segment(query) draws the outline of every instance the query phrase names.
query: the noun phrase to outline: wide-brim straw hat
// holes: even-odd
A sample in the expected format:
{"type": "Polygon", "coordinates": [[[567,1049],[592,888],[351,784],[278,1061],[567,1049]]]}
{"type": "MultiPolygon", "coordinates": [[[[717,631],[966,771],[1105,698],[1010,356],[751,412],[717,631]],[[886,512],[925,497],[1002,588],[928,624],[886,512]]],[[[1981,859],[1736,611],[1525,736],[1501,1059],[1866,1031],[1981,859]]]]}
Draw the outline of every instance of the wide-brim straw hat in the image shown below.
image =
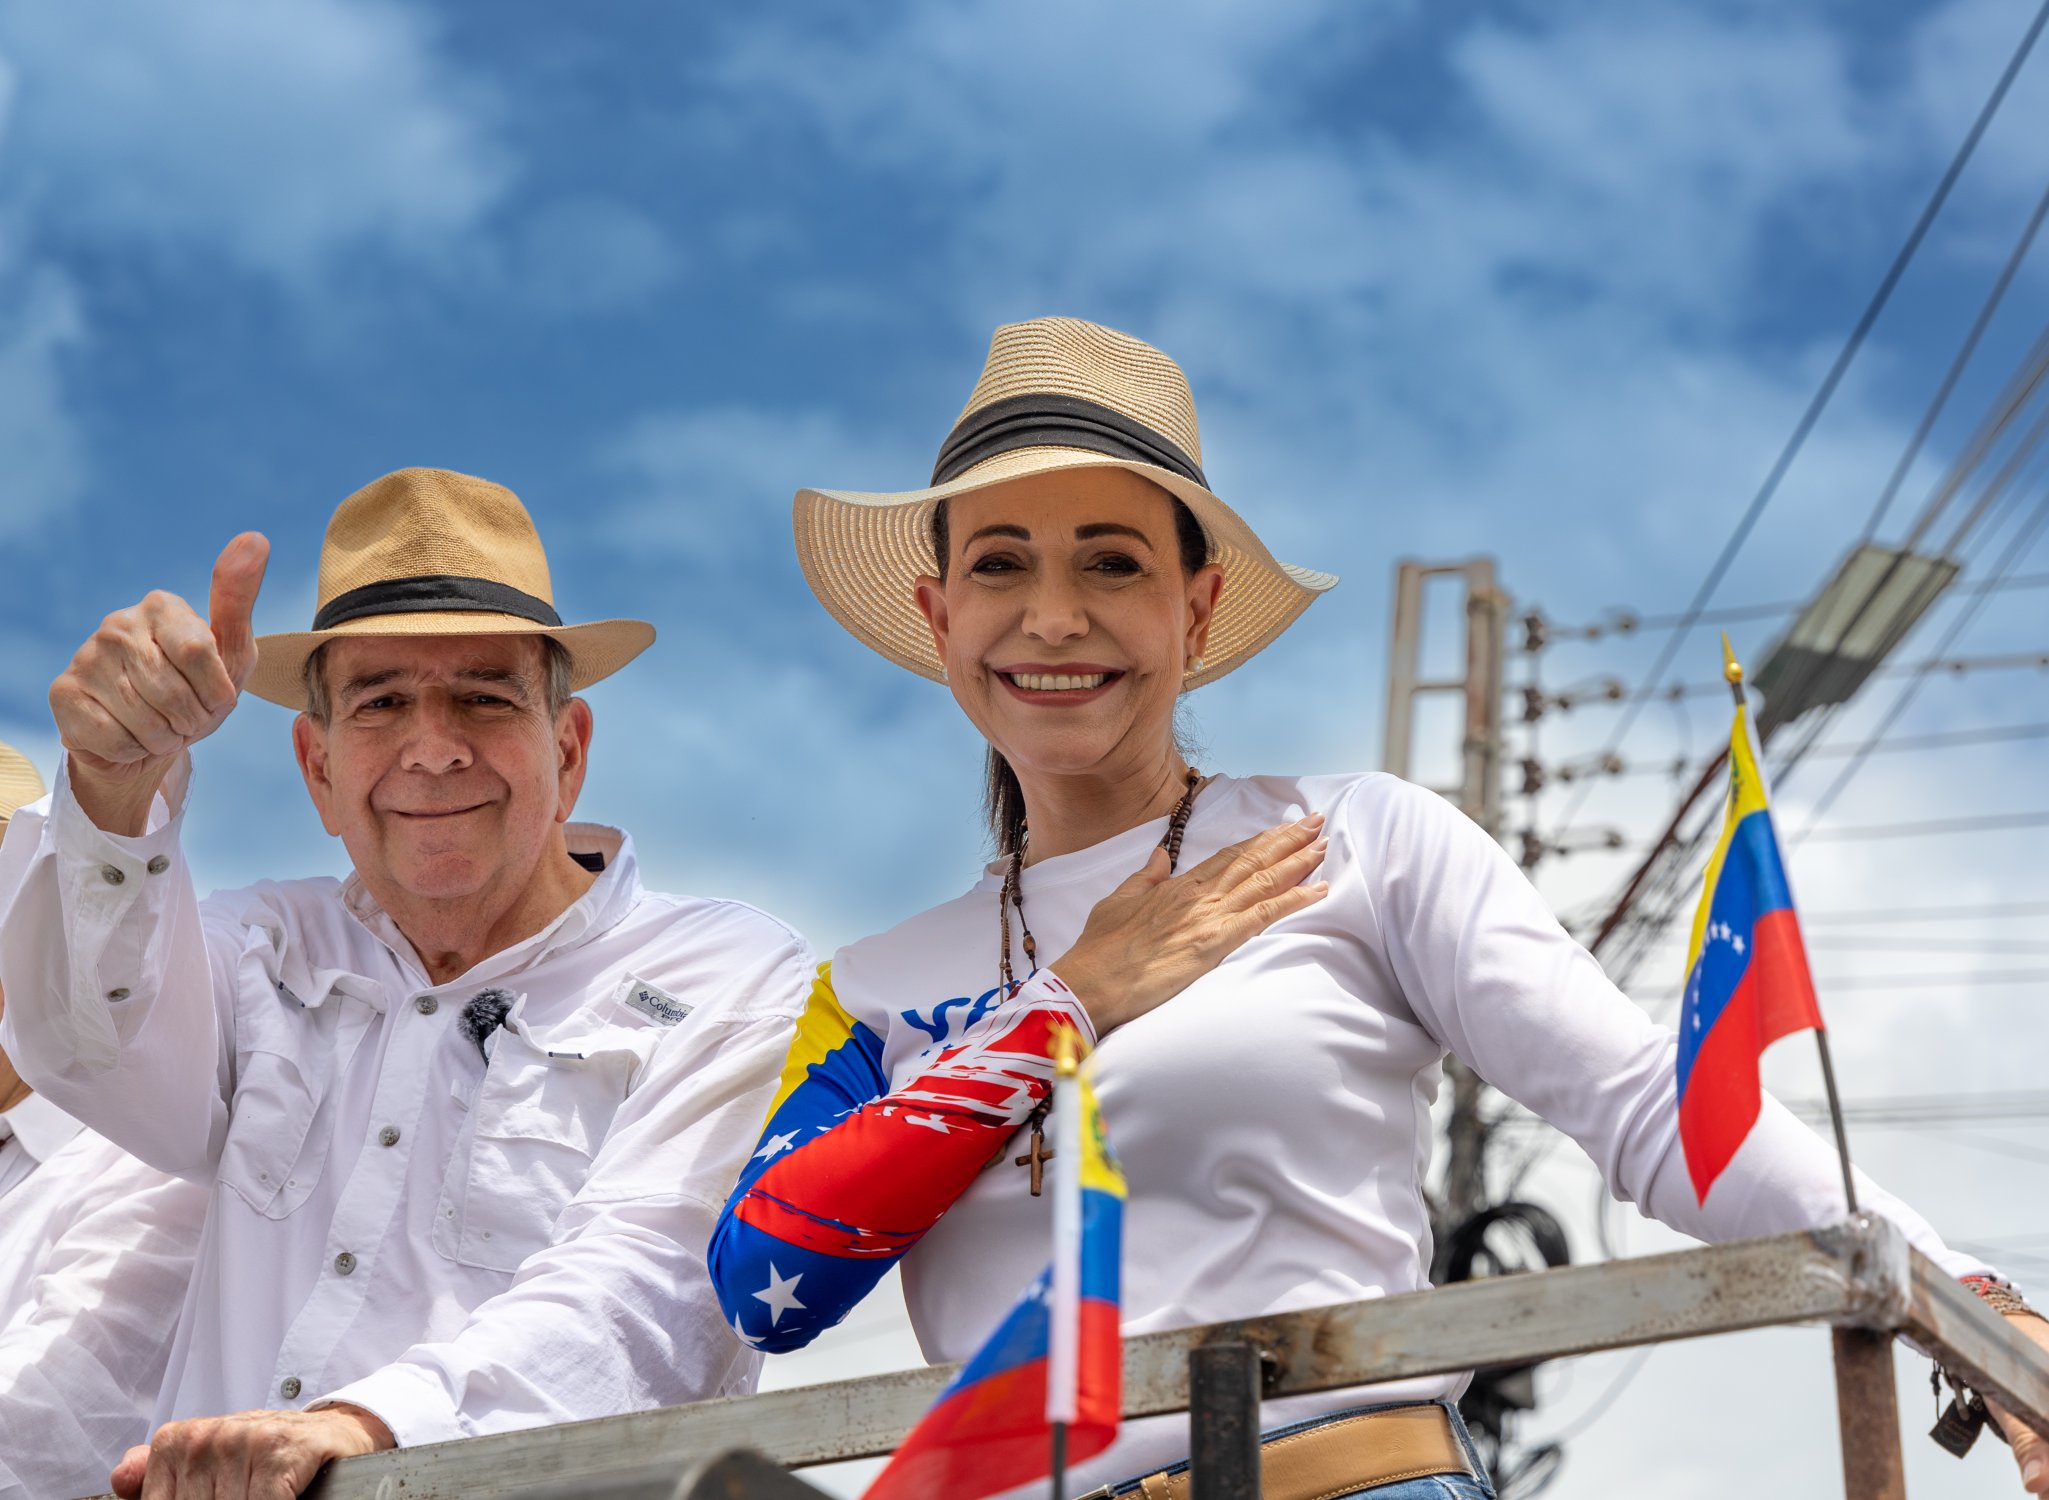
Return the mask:
{"type": "Polygon", "coordinates": [[[1042,318],[997,328],[979,381],[940,452],[929,488],[882,493],[804,488],[794,498],[794,528],[799,561],[816,596],[844,627],[883,656],[929,679],[945,680],[927,623],[914,601],[915,578],[937,573],[930,524],[937,503],[1019,477],[1079,468],[1118,468],[1140,475],[1184,502],[1201,525],[1225,576],[1200,667],[1185,677],[1184,688],[1220,678],[1269,644],[1338,579],[1331,574],[1278,562],[1243,519],[1207,487],[1193,395],[1181,369],[1166,354],[1124,333],[1073,318],[1042,318]]]}
{"type": "Polygon", "coordinates": [[[580,690],[619,670],[653,643],[655,628],[647,622],[617,619],[565,626],[555,609],[548,563],[534,524],[516,495],[504,486],[453,471],[412,467],[383,476],[344,500],[329,523],[321,555],[316,611],[312,630],[259,637],[257,662],[247,690],[290,709],[308,708],[302,675],[309,656],[329,641],[349,636],[538,635],[560,642],[572,660],[572,689],[580,690]]]}
{"type": "Polygon", "coordinates": [[[6,743],[0,741],[0,829],[4,829],[7,822],[18,809],[45,796],[46,787],[36,767],[28,758],[6,743]]]}

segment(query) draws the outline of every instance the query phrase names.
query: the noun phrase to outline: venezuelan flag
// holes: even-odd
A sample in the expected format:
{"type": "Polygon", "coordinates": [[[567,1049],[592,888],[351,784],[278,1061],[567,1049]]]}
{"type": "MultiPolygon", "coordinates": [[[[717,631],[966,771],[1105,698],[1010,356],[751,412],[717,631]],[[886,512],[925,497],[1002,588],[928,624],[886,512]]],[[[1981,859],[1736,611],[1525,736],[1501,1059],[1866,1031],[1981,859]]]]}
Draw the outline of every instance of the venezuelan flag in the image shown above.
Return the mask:
{"type": "MultiPolygon", "coordinates": [[[[1705,874],[1704,890],[1693,923],[1681,1017],[1677,1071],[1681,1141],[1697,1198],[1702,1202],[1757,1120],[1760,1108],[1759,1058],[1767,1046],[1792,1032],[1823,1027],[1799,927],[1739,691],[1729,753],[1730,777],[1723,828],[1705,874]]],[[[1730,672],[1740,673],[1724,641],[1730,672]]]]}
{"type": "Polygon", "coordinates": [[[983,1347],[968,1361],[864,1494],[864,1500],[975,1500],[1049,1475],[1052,1421],[1067,1423],[1069,1462],[1079,1462],[1104,1450],[1114,1440],[1121,1410],[1120,1272],[1122,1212],[1127,1187],[1109,1147],[1093,1091],[1085,1078],[1060,1081],[1077,1095],[1079,1132],[1055,1129],[1055,1167],[1078,1133],[1082,1144],[1078,1169],[1056,1175],[1056,1201],[1065,1175],[1078,1235],[1056,1237],[1055,1256],[983,1347]],[[1079,1295],[1062,1295],[1069,1284],[1079,1295]]]}

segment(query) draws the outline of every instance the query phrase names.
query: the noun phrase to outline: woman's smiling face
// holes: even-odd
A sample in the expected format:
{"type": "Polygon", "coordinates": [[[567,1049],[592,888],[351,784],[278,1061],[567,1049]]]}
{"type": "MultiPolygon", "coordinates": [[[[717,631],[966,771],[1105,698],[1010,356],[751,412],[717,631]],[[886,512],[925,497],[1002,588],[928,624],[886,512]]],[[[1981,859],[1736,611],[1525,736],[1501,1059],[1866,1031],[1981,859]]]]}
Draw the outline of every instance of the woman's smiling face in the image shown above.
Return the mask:
{"type": "Polygon", "coordinates": [[[1172,743],[1173,711],[1189,662],[1201,654],[1224,575],[1213,563],[1185,573],[1173,500],[1163,489],[1123,469],[1085,467],[1024,477],[948,501],[945,578],[919,578],[916,590],[957,703],[1020,775],[1114,773],[1141,768],[1172,743]]]}

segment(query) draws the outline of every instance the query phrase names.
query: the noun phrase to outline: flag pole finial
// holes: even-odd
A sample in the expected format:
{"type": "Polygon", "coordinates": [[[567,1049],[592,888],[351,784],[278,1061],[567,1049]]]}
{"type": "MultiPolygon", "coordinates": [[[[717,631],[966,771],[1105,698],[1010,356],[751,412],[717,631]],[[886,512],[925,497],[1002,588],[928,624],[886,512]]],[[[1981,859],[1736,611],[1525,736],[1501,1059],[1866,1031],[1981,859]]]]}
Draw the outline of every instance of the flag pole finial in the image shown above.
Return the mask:
{"type": "Polygon", "coordinates": [[[1071,1026],[1061,1026],[1055,1031],[1054,1050],[1054,1060],[1056,1075],[1061,1078],[1071,1078],[1077,1076],[1079,1069],[1079,1037],[1071,1026]]]}
{"type": "Polygon", "coordinates": [[[1744,670],[1734,653],[1727,634],[1723,632],[1721,639],[1724,661],[1723,674],[1730,687],[1738,708],[1745,706],[1744,685],[1744,670]]]}

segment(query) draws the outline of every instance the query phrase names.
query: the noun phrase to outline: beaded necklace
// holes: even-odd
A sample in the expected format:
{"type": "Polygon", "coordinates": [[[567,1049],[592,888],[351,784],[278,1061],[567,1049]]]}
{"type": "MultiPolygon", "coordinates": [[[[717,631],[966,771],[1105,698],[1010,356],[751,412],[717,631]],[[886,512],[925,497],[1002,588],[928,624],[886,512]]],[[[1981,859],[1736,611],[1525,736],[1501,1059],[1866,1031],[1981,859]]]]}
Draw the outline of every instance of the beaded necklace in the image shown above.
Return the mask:
{"type": "MultiPolygon", "coordinates": [[[[1000,992],[1007,1000],[1018,988],[1012,967],[1010,913],[1015,908],[1023,950],[1033,975],[1037,973],[1036,942],[1025,916],[1020,876],[1029,838],[1029,824],[1025,824],[1011,852],[999,897],[999,927],[1001,947],[999,961],[1000,992]]],[[[1169,826],[1158,847],[1168,851],[1170,874],[1175,873],[1185,832],[1197,795],[1205,782],[1199,770],[1188,768],[1185,789],[1170,817],[1169,826]]],[[[1041,1196],[1044,1164],[1057,1153],[1044,1149],[1044,1126],[1052,1101],[1051,1092],[1035,1106],[1027,1122],[1031,1131],[1029,1151],[1013,1160],[1014,1165],[1030,1167],[1030,1189],[1032,1196],[1041,1196]]]]}

